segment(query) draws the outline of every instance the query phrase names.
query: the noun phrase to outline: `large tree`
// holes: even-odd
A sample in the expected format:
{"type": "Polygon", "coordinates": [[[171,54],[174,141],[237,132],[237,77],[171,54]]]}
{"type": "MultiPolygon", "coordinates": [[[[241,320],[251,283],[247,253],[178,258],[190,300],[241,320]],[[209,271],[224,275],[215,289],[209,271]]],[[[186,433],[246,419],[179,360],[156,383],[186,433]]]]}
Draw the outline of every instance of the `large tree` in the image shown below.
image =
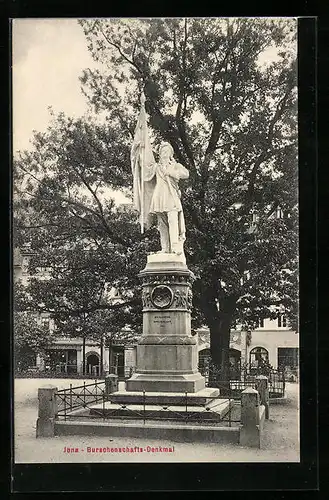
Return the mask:
{"type": "Polygon", "coordinates": [[[14,341],[14,361],[15,371],[23,371],[35,365],[37,355],[44,355],[46,350],[51,344],[53,339],[49,330],[46,326],[40,324],[35,315],[20,311],[15,311],[13,319],[13,323],[15,332],[14,341]]]}
{"type": "Polygon", "coordinates": [[[120,290],[124,301],[122,307],[132,307],[139,302],[138,271],[142,268],[146,252],[156,249],[156,232],[154,228],[142,236],[131,212],[117,209],[106,189],[122,189],[128,197],[132,181],[129,155],[141,90],[145,92],[149,123],[155,147],[162,139],[172,143],[177,159],[190,170],[190,178],[182,187],[182,200],[187,226],[186,252],[188,264],[196,276],[194,291],[194,324],[205,322],[210,328],[212,360],[221,368],[222,377],[227,378],[230,329],[233,319],[252,329],[258,319],[279,314],[270,307],[276,304],[284,308],[293,323],[296,317],[297,297],[297,157],[295,20],[281,19],[183,19],[121,20],[81,20],[92,56],[99,62],[99,70],[85,70],[81,78],[83,89],[93,111],[102,121],[75,121],[60,114],[46,133],[36,134],[33,152],[20,154],[16,163],[16,178],[23,181],[20,203],[28,205],[29,209],[17,222],[20,238],[27,239],[27,228],[38,259],[42,256],[53,269],[69,250],[75,252],[78,268],[80,247],[87,246],[91,252],[84,265],[95,265],[99,272],[96,280],[110,282],[120,290]],[[278,54],[272,62],[264,59],[265,50],[276,49],[278,54]],[[283,217],[273,217],[279,207],[283,217]]]}

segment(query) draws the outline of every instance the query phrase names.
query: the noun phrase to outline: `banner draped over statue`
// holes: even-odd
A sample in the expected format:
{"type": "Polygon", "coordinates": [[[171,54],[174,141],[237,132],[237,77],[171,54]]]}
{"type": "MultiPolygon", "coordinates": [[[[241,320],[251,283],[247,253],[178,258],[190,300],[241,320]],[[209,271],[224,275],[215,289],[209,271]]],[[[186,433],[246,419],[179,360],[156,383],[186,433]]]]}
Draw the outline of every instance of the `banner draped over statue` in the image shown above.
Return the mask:
{"type": "Polygon", "coordinates": [[[140,112],[135,130],[134,138],[131,150],[131,162],[133,177],[133,195],[134,205],[140,215],[141,232],[144,233],[144,225],[147,229],[152,221],[152,216],[149,211],[152,195],[155,187],[156,181],[155,173],[156,165],[150,141],[146,118],[145,104],[145,97],[142,95],[140,112]]]}

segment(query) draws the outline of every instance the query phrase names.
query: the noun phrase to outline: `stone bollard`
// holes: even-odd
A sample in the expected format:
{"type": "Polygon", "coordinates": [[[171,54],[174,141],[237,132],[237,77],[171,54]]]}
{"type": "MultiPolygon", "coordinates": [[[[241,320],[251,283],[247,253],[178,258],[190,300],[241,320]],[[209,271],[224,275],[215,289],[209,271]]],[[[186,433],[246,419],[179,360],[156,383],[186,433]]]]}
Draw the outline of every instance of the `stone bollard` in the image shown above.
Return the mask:
{"type": "Polygon", "coordinates": [[[106,394],[110,394],[118,391],[118,376],[115,374],[110,374],[105,377],[105,390],[106,394]]]}
{"type": "Polygon", "coordinates": [[[54,437],[54,425],[57,414],[57,406],[56,395],[58,388],[51,385],[47,385],[38,389],[38,417],[36,425],[36,437],[54,437]]]}
{"type": "Polygon", "coordinates": [[[265,406],[265,419],[269,419],[269,396],[268,379],[265,375],[260,375],[256,377],[256,389],[259,393],[260,397],[260,403],[265,406]]]}
{"type": "Polygon", "coordinates": [[[240,439],[240,445],[244,446],[260,448],[260,437],[259,414],[259,406],[260,404],[258,391],[248,386],[241,394],[241,418],[240,439]]]}

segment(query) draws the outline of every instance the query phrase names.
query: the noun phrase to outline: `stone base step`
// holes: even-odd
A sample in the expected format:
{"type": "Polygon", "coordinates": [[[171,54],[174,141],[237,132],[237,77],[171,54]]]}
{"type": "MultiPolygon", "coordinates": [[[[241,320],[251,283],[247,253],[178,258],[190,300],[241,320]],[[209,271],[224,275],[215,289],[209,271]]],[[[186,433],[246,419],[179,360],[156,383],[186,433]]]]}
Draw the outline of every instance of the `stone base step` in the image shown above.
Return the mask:
{"type": "Polygon", "coordinates": [[[90,406],[90,415],[108,418],[135,418],[184,421],[186,420],[199,422],[212,420],[210,421],[219,422],[225,416],[233,405],[235,401],[231,400],[216,398],[209,402],[207,406],[187,405],[167,405],[163,404],[157,405],[146,404],[148,405],[134,404],[120,404],[108,402],[90,406]]]}
{"type": "MultiPolygon", "coordinates": [[[[215,388],[206,388],[194,393],[187,393],[187,395],[180,393],[150,392],[145,392],[145,404],[157,404],[170,405],[174,404],[179,405],[205,405],[215,398],[219,396],[219,390],[215,388]]],[[[109,395],[109,402],[121,404],[144,404],[144,396],[142,392],[132,391],[117,391],[109,395]]]]}
{"type": "Polygon", "coordinates": [[[95,436],[126,438],[127,437],[136,439],[140,438],[149,440],[154,438],[158,442],[162,440],[169,440],[173,442],[191,442],[226,443],[239,444],[240,427],[236,426],[228,427],[223,427],[211,425],[194,425],[165,422],[147,422],[144,424],[140,421],[122,424],[121,419],[104,422],[100,421],[55,421],[55,435],[70,436],[80,435],[96,437],[95,436]]]}

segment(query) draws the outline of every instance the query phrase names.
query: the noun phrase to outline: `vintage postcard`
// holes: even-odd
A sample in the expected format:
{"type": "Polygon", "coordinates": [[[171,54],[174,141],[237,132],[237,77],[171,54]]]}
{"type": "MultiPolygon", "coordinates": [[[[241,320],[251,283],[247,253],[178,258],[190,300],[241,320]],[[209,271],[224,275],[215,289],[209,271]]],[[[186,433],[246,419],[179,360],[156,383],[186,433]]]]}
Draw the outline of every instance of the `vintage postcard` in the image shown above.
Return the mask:
{"type": "Polygon", "coordinates": [[[21,18],[12,20],[13,157],[14,397],[14,464],[103,463],[240,463],[300,463],[299,414],[299,376],[298,243],[298,139],[297,18],[188,18],[21,18]]]}

